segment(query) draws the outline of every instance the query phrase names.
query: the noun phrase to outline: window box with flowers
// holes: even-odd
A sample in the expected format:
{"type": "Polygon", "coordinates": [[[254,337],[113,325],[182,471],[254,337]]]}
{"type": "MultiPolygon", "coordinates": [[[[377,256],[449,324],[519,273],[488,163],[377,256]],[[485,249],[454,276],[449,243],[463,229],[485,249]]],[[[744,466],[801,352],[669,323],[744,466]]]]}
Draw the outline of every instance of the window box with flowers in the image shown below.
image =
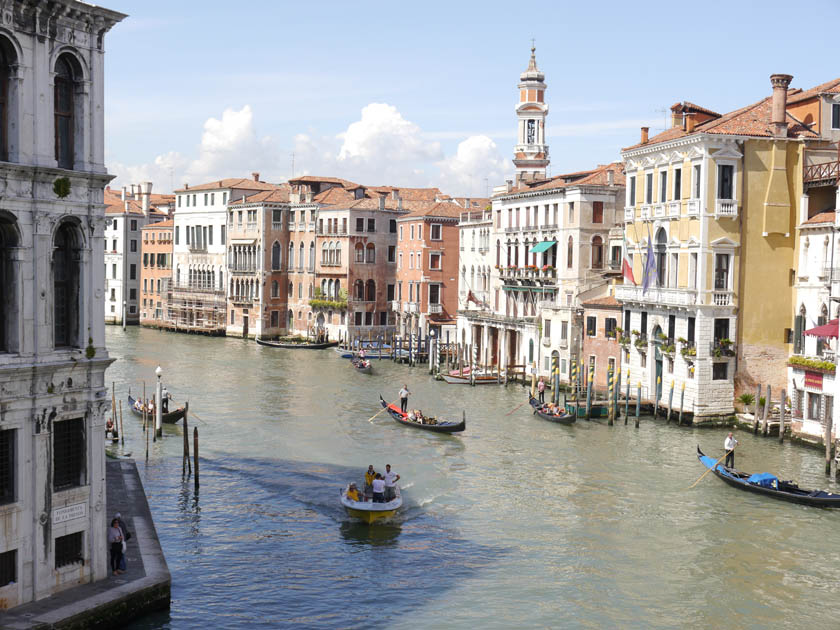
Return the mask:
{"type": "Polygon", "coordinates": [[[556,278],[556,271],[555,267],[546,264],[541,267],[542,277],[547,278],[556,278]]]}
{"type": "Polygon", "coordinates": [[[677,340],[680,345],[680,352],[683,359],[692,364],[696,357],[696,348],[693,342],[690,342],[684,338],[681,337],[677,340]]]}
{"type": "Polygon", "coordinates": [[[729,339],[724,338],[713,341],[710,345],[710,351],[714,359],[715,358],[727,358],[735,355],[735,350],[733,342],[729,339]]]}
{"type": "Polygon", "coordinates": [[[648,348],[648,340],[647,335],[645,335],[636,330],[631,332],[635,339],[634,344],[637,349],[641,352],[646,352],[648,348]]]}
{"type": "Polygon", "coordinates": [[[787,361],[787,365],[795,369],[799,369],[830,374],[834,374],[836,370],[835,364],[831,362],[815,358],[806,357],[798,355],[791,355],[787,361]]]}

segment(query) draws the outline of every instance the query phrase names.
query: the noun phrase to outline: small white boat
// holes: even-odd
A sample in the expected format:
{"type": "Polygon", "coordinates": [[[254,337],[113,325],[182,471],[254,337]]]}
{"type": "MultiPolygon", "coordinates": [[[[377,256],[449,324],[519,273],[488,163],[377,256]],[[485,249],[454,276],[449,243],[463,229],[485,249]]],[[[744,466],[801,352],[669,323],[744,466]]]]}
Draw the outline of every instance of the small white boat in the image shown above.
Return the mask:
{"type": "Polygon", "coordinates": [[[349,485],[341,490],[341,503],[345,508],[349,516],[359,519],[369,524],[374,523],[375,521],[389,518],[395,515],[398,510],[402,505],[402,500],[399,487],[396,485],[396,496],[392,501],[385,503],[377,503],[370,501],[355,501],[348,499],[346,495],[349,485]]]}

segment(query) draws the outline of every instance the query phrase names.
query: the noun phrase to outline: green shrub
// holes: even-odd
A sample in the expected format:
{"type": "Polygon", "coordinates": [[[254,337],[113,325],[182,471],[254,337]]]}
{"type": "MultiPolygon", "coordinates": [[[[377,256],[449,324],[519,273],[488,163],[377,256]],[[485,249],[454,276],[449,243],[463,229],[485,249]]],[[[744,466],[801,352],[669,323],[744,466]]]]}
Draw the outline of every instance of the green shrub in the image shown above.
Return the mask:
{"type": "Polygon", "coordinates": [[[755,400],[755,396],[751,393],[742,393],[738,398],[738,402],[746,406],[754,405],[755,400]]]}
{"type": "Polygon", "coordinates": [[[834,363],[827,361],[794,355],[788,358],[788,364],[798,366],[833,372],[835,371],[836,367],[834,363]]]}

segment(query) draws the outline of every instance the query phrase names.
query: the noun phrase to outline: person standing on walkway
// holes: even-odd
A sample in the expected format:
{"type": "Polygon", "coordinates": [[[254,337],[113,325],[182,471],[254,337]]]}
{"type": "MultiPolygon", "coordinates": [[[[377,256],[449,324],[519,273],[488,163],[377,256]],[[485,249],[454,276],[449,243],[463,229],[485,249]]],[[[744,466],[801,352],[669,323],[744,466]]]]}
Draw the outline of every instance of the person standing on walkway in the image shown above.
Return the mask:
{"type": "Polygon", "coordinates": [[[396,482],[400,479],[400,475],[392,472],[390,464],[387,464],[384,476],[385,487],[384,492],[384,499],[386,503],[394,499],[396,495],[396,482]]]}
{"type": "Polygon", "coordinates": [[[540,404],[545,402],[544,397],[545,387],[545,383],[543,377],[540,377],[537,386],[538,395],[540,404]]]}
{"type": "Polygon", "coordinates": [[[110,562],[113,575],[118,575],[123,572],[120,568],[120,564],[123,554],[123,536],[119,524],[119,519],[113,518],[108,533],[108,542],[110,546],[110,562]]]}
{"type": "Polygon", "coordinates": [[[118,521],[118,524],[122,534],[122,555],[120,563],[119,570],[123,572],[127,571],[127,543],[132,537],[132,535],[123,519],[122,520],[121,515],[118,511],[114,516],[114,519],[118,521]]]}
{"type": "Polygon", "coordinates": [[[408,397],[411,392],[407,389],[407,384],[404,384],[402,388],[399,392],[399,395],[402,413],[407,413],[408,397]]]}
{"type": "Polygon", "coordinates": [[[732,432],[729,432],[725,440],[724,445],[726,456],[724,465],[728,468],[734,468],[735,464],[734,455],[734,450],[739,441],[734,439],[732,432]]]}

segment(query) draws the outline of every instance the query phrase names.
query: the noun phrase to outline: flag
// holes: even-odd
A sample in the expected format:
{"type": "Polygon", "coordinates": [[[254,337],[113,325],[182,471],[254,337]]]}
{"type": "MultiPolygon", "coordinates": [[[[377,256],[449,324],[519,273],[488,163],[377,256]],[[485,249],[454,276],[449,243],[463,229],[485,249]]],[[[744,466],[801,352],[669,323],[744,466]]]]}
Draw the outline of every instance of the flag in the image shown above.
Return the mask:
{"type": "Polygon", "coordinates": [[[644,266],[643,277],[643,289],[642,294],[645,295],[656,277],[656,262],[650,235],[649,234],[647,248],[647,255],[644,266]]]}
{"type": "Polygon", "coordinates": [[[629,251],[626,240],[624,238],[623,245],[623,250],[624,252],[622,262],[622,273],[625,281],[636,285],[632,267],[632,255],[629,251]]]}

